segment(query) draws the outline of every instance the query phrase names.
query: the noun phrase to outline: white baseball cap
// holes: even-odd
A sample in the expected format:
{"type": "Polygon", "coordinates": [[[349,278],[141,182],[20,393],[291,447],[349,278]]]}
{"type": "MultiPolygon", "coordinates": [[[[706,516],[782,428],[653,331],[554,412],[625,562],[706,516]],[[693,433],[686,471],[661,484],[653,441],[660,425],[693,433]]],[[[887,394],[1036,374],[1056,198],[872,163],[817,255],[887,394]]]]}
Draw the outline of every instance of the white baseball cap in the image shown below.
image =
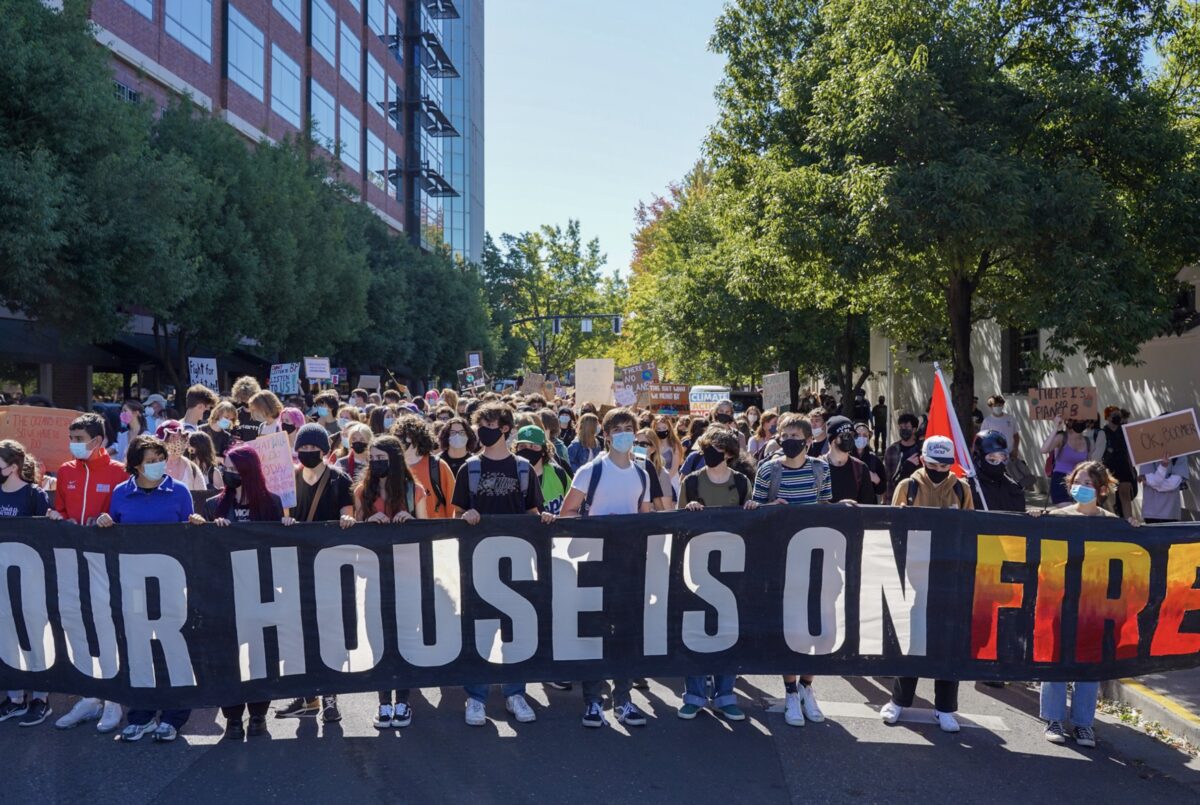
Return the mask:
{"type": "Polygon", "coordinates": [[[926,438],[923,445],[922,454],[925,459],[934,463],[953,464],[955,459],[954,444],[950,438],[944,436],[935,435],[926,438]]]}

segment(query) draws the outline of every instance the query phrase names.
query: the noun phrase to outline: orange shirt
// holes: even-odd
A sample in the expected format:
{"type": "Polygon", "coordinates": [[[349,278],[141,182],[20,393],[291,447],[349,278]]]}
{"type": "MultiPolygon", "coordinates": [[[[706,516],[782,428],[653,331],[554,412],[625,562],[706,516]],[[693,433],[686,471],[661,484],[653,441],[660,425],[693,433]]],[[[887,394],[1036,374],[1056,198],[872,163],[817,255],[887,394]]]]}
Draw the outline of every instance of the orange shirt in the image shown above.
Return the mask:
{"type": "MultiPolygon", "coordinates": [[[[390,517],[394,517],[399,510],[395,511],[388,511],[384,495],[380,494],[375,500],[373,504],[373,513],[382,513],[386,514],[390,517]]],[[[427,495],[423,487],[418,483],[414,485],[414,510],[427,495]]],[[[355,510],[357,512],[361,509],[364,486],[359,485],[354,488],[355,510]]],[[[416,511],[411,512],[416,517],[416,511]]],[[[403,508],[404,502],[401,503],[403,508]]]]}
{"type": "Polygon", "coordinates": [[[416,480],[418,485],[428,491],[429,501],[427,505],[429,518],[438,518],[449,519],[453,517],[453,507],[451,503],[454,491],[455,479],[447,463],[436,458],[433,459],[438,468],[440,487],[445,497],[444,502],[438,502],[430,476],[430,457],[426,456],[421,458],[416,464],[409,467],[410,472],[416,480]]]}

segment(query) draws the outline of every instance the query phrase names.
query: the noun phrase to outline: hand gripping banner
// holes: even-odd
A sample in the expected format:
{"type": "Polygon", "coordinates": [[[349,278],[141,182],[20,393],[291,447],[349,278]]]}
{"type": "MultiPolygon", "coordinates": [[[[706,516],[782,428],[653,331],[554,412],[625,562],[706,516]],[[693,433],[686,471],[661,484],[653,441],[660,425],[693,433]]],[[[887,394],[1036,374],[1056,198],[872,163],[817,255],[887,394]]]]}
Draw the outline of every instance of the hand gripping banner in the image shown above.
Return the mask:
{"type": "Polygon", "coordinates": [[[1112,518],[1046,517],[919,509],[776,506],[753,511],[719,510],[565,520],[546,527],[530,516],[488,517],[478,526],[443,520],[339,530],[336,525],[120,526],[102,530],[37,519],[0,519],[0,687],[90,695],[144,707],[196,707],[332,693],[474,683],[722,673],[801,673],[845,675],[905,675],[954,679],[1098,680],[1200,665],[1200,528],[1193,524],[1136,528],[1112,518]]]}

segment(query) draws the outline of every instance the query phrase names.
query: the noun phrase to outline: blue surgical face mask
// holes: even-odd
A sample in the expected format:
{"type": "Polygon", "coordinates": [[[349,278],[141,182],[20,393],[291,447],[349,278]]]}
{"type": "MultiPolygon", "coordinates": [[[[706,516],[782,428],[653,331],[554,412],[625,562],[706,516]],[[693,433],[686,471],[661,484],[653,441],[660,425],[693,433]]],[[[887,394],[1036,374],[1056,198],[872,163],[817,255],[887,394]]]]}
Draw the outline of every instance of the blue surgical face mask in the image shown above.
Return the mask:
{"type": "Polygon", "coordinates": [[[73,442],[69,442],[69,449],[74,458],[82,460],[88,458],[92,451],[88,446],[87,443],[73,442]]]}
{"type": "Polygon", "coordinates": [[[337,423],[339,430],[343,430],[351,424],[351,419],[339,417],[337,420],[337,423]]]}
{"type": "Polygon", "coordinates": [[[383,425],[385,430],[390,430],[395,422],[395,418],[388,417],[383,419],[383,425]]]}
{"type": "Polygon", "coordinates": [[[218,425],[219,429],[223,431],[227,431],[232,425],[232,421],[225,417],[223,417],[218,420],[218,425]]]}
{"type": "Polygon", "coordinates": [[[868,445],[869,441],[867,437],[863,436],[857,436],[854,441],[855,447],[860,450],[865,449],[868,445]]]}
{"type": "Polygon", "coordinates": [[[643,460],[647,459],[648,454],[648,450],[644,447],[639,446],[634,448],[633,452],[635,457],[643,460]]]}
{"type": "Polygon", "coordinates": [[[317,406],[315,410],[319,418],[327,418],[330,414],[330,409],[326,406],[317,406]]]}
{"type": "Polygon", "coordinates": [[[635,434],[631,432],[621,432],[610,435],[610,446],[613,451],[624,454],[629,452],[633,448],[635,440],[635,434]]]}
{"type": "Polygon", "coordinates": [[[142,465],[142,474],[147,480],[154,481],[160,480],[166,472],[166,461],[160,461],[158,462],[147,462],[142,465]]]}
{"type": "Polygon", "coordinates": [[[1077,503],[1084,504],[1092,503],[1097,499],[1096,490],[1092,487],[1076,484],[1071,486],[1070,491],[1071,496],[1077,503]]]}

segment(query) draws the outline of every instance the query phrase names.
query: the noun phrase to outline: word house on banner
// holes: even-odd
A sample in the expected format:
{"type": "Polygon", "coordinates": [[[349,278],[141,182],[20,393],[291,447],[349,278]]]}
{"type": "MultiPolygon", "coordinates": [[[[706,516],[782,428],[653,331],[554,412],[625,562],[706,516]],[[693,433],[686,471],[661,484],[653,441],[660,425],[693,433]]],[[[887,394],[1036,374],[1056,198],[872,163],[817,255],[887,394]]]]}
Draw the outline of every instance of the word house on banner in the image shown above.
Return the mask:
{"type": "Polygon", "coordinates": [[[478,526],[442,520],[341,530],[336,524],[237,523],[216,533],[215,525],[120,525],[101,531],[43,519],[0,519],[0,628],[0,688],[68,691],[146,707],[196,707],[334,693],[477,683],[699,674],[710,672],[913,676],[950,679],[1107,680],[1200,665],[1200,526],[1132,527],[1123,521],[905,508],[827,506],[685,512],[560,520],[548,526],[527,515],[485,518],[478,526]]]}

